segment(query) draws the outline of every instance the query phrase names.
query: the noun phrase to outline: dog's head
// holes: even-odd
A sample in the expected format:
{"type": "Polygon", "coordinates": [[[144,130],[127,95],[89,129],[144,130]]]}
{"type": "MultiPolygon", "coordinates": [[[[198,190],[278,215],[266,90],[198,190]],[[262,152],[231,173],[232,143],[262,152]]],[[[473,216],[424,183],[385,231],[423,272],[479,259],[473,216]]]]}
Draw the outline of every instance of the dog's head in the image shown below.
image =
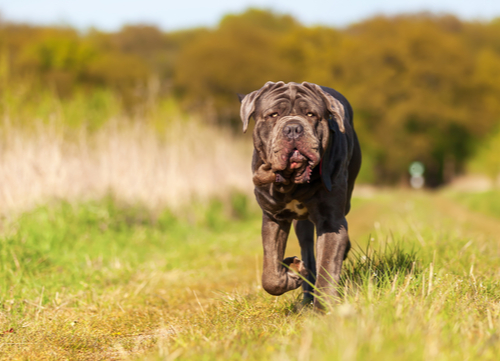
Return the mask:
{"type": "MultiPolygon", "coordinates": [[[[345,132],[344,121],[345,115],[343,105],[335,98],[322,90],[320,86],[307,82],[299,83],[268,82],[260,89],[245,96],[240,96],[241,104],[240,114],[243,124],[243,132],[247,130],[249,119],[252,115],[256,122],[253,135],[254,145],[259,156],[268,169],[276,175],[274,182],[287,184],[292,183],[298,184],[309,182],[312,171],[320,162],[328,146],[330,139],[330,130],[334,130],[334,122],[340,132],[345,132]]],[[[257,184],[259,180],[253,180],[257,184]]]]}

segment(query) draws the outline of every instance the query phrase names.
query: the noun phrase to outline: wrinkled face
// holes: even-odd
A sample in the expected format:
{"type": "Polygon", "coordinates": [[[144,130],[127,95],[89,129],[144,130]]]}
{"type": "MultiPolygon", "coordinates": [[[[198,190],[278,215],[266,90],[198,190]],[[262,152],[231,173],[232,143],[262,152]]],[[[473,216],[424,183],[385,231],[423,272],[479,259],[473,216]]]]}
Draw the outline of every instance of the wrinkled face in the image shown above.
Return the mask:
{"type": "Polygon", "coordinates": [[[328,126],[328,119],[330,115],[324,100],[315,90],[301,84],[293,83],[283,84],[262,93],[256,101],[253,115],[256,122],[253,137],[255,147],[264,161],[270,165],[272,170],[276,175],[276,182],[305,183],[309,181],[312,171],[319,163],[322,155],[327,146],[329,133],[328,126]]]}

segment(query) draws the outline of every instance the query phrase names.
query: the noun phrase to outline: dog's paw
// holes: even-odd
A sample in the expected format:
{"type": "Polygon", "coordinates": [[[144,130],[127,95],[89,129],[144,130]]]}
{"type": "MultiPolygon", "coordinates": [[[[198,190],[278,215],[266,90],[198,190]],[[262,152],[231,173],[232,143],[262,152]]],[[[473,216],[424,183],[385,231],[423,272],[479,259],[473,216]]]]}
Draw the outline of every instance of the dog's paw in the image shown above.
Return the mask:
{"type": "Polygon", "coordinates": [[[291,257],[289,257],[284,260],[283,261],[284,264],[288,266],[289,270],[293,271],[295,273],[300,274],[303,278],[307,277],[308,273],[308,272],[305,266],[304,262],[295,256],[291,257]]]}

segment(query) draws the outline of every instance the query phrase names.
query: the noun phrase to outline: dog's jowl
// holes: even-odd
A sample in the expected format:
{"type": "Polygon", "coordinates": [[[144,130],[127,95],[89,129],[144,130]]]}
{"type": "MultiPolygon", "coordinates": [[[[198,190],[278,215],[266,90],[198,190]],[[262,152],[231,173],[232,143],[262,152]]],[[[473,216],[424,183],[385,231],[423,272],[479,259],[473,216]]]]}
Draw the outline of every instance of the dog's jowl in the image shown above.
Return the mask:
{"type": "Polygon", "coordinates": [[[264,289],[272,295],[280,295],[303,285],[305,304],[313,300],[315,307],[322,308],[338,296],[337,287],[343,262],[350,248],[346,215],[349,211],[352,191],[361,163],[361,153],[357,137],[353,127],[353,113],[349,102],[339,93],[333,89],[306,82],[301,83],[268,82],[260,89],[241,97],[241,116],[244,132],[252,115],[256,122],[253,134],[254,149],[252,167],[256,198],[263,212],[262,234],[264,253],[262,284],[264,289]],[[295,257],[283,259],[288,236],[292,222],[300,243],[302,261],[295,257]],[[314,247],[314,231],[315,227],[317,236],[316,257],[314,247]]]}

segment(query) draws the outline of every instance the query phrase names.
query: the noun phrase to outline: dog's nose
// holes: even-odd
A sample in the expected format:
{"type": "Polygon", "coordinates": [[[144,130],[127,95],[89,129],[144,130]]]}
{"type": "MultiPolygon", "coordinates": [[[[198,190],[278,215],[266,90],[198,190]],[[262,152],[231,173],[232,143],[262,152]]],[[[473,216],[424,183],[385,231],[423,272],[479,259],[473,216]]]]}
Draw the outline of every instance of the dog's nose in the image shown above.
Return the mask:
{"type": "Polygon", "coordinates": [[[302,135],[302,134],[304,130],[301,124],[297,123],[289,123],[283,128],[283,132],[284,136],[293,139],[297,138],[302,135]]]}

